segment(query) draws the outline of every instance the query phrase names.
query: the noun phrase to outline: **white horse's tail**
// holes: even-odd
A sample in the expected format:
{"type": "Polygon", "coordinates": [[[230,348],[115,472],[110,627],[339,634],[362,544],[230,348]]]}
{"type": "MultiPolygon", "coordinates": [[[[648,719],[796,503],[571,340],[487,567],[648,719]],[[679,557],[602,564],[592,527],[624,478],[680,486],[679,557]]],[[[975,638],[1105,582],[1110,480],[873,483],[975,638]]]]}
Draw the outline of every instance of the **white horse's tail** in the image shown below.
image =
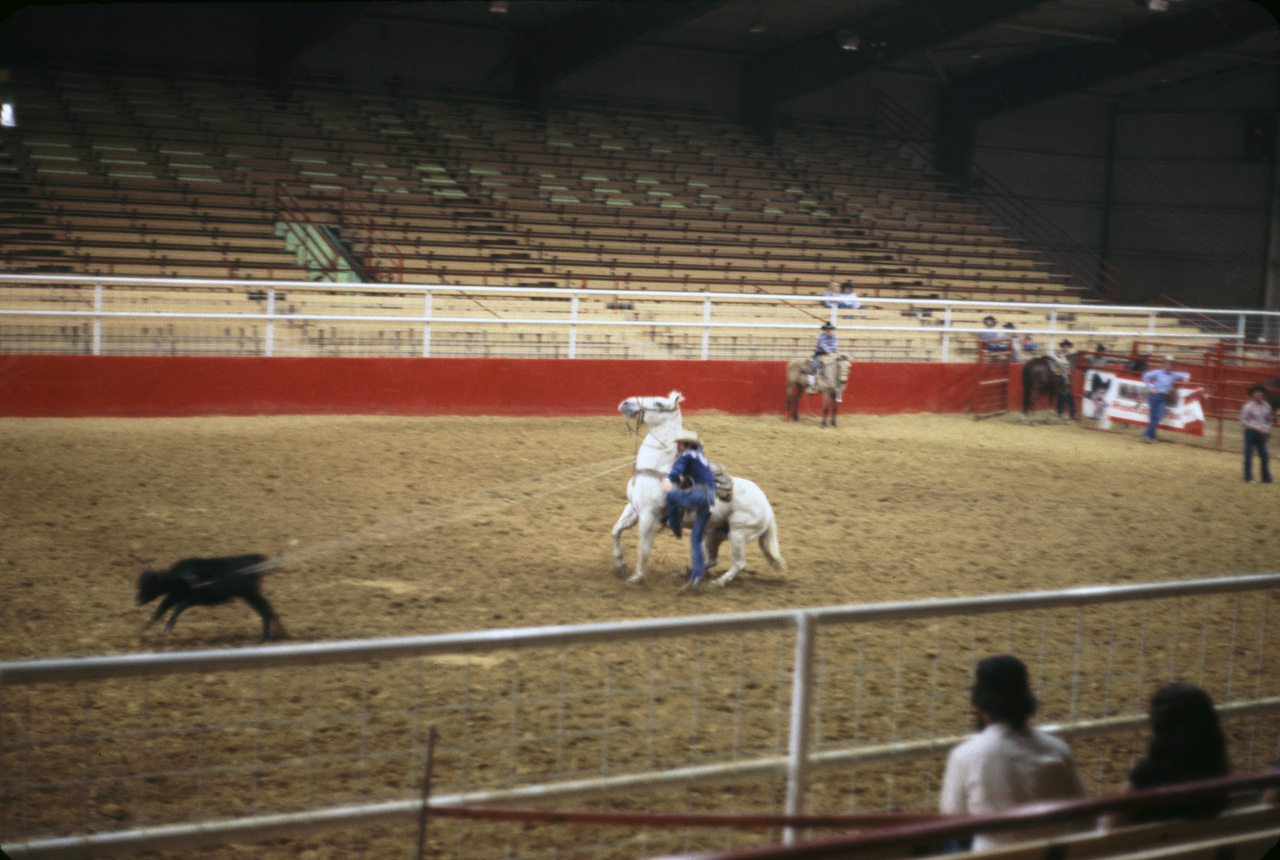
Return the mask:
{"type": "Polygon", "coordinates": [[[758,545],[772,567],[782,573],[786,573],[787,565],[781,554],[779,544],[776,518],[770,517],[770,521],[765,531],[758,539],[758,545]]]}

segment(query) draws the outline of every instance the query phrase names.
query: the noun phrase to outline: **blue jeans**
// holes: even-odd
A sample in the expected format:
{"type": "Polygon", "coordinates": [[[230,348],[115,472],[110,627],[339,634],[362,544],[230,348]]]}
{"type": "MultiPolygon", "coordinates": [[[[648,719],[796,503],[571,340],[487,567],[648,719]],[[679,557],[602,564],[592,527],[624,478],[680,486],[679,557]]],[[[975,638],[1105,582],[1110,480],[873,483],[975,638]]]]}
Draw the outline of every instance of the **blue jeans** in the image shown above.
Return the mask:
{"type": "Polygon", "coordinates": [[[690,535],[692,570],[690,582],[695,585],[699,583],[705,571],[705,560],[703,552],[703,539],[710,516],[710,508],[715,500],[714,489],[703,486],[696,486],[689,490],[674,488],[666,494],[667,520],[674,530],[682,518],[684,509],[691,509],[695,511],[695,521],[690,535]]]}
{"type": "Polygon", "coordinates": [[[1152,394],[1148,396],[1149,412],[1149,421],[1147,429],[1144,431],[1143,436],[1152,439],[1156,439],[1156,429],[1166,410],[1168,395],[1156,394],[1152,394]]]}
{"type": "Polygon", "coordinates": [[[1255,430],[1244,429],[1244,479],[1248,481],[1252,480],[1252,456],[1254,449],[1258,451],[1261,467],[1261,478],[1263,482],[1272,482],[1269,464],[1268,436],[1255,430]]]}

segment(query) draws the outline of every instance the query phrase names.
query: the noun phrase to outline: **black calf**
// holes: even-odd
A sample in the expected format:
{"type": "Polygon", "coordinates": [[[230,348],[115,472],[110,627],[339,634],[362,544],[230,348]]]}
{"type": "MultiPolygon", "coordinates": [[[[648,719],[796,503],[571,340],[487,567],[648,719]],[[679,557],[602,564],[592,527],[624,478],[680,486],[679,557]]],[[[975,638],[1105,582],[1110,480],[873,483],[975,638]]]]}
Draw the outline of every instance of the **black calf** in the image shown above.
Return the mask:
{"type": "Polygon", "coordinates": [[[269,641],[272,619],[279,625],[279,618],[259,590],[260,572],[245,573],[241,572],[268,559],[259,553],[239,556],[215,558],[192,558],[181,560],[165,571],[144,571],[138,581],[138,605],[143,605],[162,595],[163,600],[147,624],[151,625],[173,606],[174,610],[165,626],[166,631],[171,630],[180,614],[192,605],[214,605],[224,603],[238,597],[250,604],[263,618],[263,641],[269,641]]]}

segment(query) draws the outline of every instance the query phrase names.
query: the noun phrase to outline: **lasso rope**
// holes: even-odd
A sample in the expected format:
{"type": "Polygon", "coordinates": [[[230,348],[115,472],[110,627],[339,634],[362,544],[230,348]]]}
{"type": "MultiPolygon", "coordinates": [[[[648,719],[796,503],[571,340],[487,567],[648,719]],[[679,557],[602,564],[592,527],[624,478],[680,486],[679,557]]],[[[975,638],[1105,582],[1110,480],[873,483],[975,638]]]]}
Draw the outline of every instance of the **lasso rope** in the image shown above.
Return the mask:
{"type": "Polygon", "coordinates": [[[595,479],[634,464],[634,457],[582,465],[498,486],[455,501],[425,508],[399,518],[372,525],[347,535],[287,553],[238,571],[243,574],[268,572],[279,568],[354,549],[365,545],[399,539],[420,531],[499,512],[518,504],[546,496],[595,479]]]}

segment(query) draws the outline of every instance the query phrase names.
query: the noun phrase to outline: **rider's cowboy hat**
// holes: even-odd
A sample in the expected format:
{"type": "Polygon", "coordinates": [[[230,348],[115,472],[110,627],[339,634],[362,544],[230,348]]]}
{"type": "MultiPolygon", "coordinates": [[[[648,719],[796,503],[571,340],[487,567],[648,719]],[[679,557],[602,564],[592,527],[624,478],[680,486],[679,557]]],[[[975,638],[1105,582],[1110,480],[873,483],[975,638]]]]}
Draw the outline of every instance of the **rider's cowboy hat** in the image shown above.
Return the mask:
{"type": "Polygon", "coordinates": [[[824,323],[821,327],[822,330],[832,330],[835,328],[833,324],[829,323],[824,323]]]}
{"type": "Polygon", "coordinates": [[[682,429],[675,435],[675,442],[679,443],[682,442],[698,445],[699,441],[698,432],[688,429],[682,429]]]}

